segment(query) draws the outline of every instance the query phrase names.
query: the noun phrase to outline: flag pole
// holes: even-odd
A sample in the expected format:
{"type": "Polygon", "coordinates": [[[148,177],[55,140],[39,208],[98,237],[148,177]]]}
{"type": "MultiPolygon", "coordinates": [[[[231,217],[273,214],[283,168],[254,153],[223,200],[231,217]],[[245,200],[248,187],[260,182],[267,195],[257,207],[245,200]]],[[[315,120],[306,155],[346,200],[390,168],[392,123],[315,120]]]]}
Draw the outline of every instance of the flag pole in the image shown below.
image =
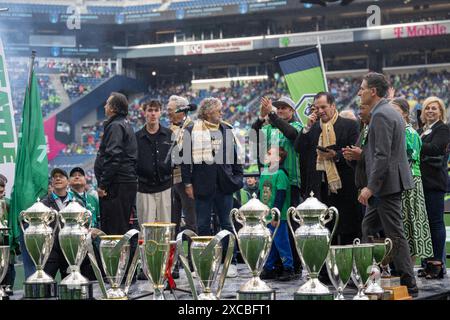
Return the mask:
{"type": "Polygon", "coordinates": [[[30,66],[28,80],[28,88],[32,88],[31,87],[32,74],[34,70],[34,64],[36,55],[36,51],[34,50],[33,49],[31,54],[30,61],[30,66]]]}
{"type": "Polygon", "coordinates": [[[317,45],[316,47],[318,48],[320,59],[320,61],[322,69],[324,82],[325,89],[328,93],[328,88],[327,81],[326,77],[324,64],[322,55],[320,39],[318,35],[317,38],[317,45]]]}

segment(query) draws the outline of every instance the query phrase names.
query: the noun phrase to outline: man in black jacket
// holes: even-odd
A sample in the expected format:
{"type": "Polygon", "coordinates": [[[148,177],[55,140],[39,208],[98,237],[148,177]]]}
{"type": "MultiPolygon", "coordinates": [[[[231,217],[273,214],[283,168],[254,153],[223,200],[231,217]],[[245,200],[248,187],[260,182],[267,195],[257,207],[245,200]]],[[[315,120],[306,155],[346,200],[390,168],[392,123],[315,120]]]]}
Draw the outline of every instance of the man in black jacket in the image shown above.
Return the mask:
{"type": "MultiPolygon", "coordinates": [[[[243,187],[243,169],[238,160],[238,153],[235,139],[230,125],[222,121],[222,102],[216,98],[204,98],[200,104],[198,115],[199,120],[195,121],[193,125],[185,131],[183,142],[183,151],[192,150],[188,157],[182,156],[187,161],[182,164],[182,181],[185,185],[186,194],[195,201],[197,217],[197,227],[199,235],[211,235],[211,214],[215,208],[221,228],[233,232],[229,214],[233,206],[233,193],[243,187]],[[191,139],[187,137],[190,133],[191,139]]],[[[228,271],[228,277],[237,277],[236,260],[234,260],[228,271]]]]}
{"type": "Polygon", "coordinates": [[[335,206],[338,210],[340,215],[338,224],[333,242],[337,244],[351,244],[354,238],[361,236],[361,226],[362,218],[360,206],[357,200],[357,189],[355,185],[355,179],[354,170],[348,165],[343,156],[342,148],[354,145],[358,138],[358,123],[353,120],[339,117],[333,97],[329,92],[319,92],[314,98],[314,112],[310,115],[307,125],[298,136],[295,142],[295,147],[305,161],[301,164],[306,178],[304,182],[307,192],[313,191],[315,197],[329,206],[335,206]]]}
{"type": "Polygon", "coordinates": [[[126,117],[128,113],[128,102],[125,96],[119,93],[113,92],[108,99],[105,106],[105,113],[108,118],[104,124],[104,132],[95,163],[94,170],[98,185],[98,192],[100,208],[100,224],[101,230],[108,234],[124,234],[129,230],[130,226],[129,221],[135,206],[137,187],[136,165],[137,161],[137,145],[135,135],[126,117]]]}
{"type": "MultiPolygon", "coordinates": [[[[53,191],[40,201],[48,207],[55,209],[58,212],[66,207],[74,198],[73,194],[68,191],[68,183],[69,185],[68,175],[65,171],[59,168],[54,168],[51,173],[51,180],[53,191]]],[[[60,247],[58,234],[60,233],[58,228],[55,233],[54,241],[52,249],[44,268],[44,271],[54,279],[59,269],[62,280],[69,274],[67,272],[68,264],[60,247]]],[[[50,225],[54,230],[56,222],[55,221],[50,225]]]]}
{"type": "Polygon", "coordinates": [[[160,121],[162,104],[159,101],[153,100],[143,104],[144,115],[146,120],[146,124],[141,130],[136,133],[136,137],[138,148],[138,163],[137,167],[138,181],[137,206],[137,213],[139,224],[150,222],[171,222],[171,194],[172,178],[170,161],[165,164],[165,160],[171,146],[172,131],[169,129],[160,125],[160,121]]]}

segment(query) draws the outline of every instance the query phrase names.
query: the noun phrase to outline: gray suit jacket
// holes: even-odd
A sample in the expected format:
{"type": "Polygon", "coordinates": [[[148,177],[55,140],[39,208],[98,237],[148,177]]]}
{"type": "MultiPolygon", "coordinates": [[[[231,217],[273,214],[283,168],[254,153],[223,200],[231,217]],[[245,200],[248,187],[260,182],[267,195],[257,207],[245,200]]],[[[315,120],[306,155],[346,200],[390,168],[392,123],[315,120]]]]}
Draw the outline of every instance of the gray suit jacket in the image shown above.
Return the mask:
{"type": "Polygon", "coordinates": [[[368,188],[373,192],[375,196],[385,196],[413,188],[414,184],[407,158],[405,138],[405,123],[401,116],[389,103],[386,99],[382,99],[371,111],[371,117],[368,134],[367,141],[364,147],[365,160],[368,183],[368,188]]]}

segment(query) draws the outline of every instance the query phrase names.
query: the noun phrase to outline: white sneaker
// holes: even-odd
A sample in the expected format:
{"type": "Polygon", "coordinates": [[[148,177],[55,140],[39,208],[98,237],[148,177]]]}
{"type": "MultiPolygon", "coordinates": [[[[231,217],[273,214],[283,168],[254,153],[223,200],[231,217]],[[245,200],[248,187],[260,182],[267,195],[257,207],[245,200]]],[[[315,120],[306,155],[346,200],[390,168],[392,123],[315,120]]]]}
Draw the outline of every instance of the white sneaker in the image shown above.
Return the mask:
{"type": "Polygon", "coordinates": [[[237,272],[237,266],[234,264],[230,264],[227,272],[227,276],[225,277],[229,278],[233,278],[237,277],[238,273],[237,272]]]}

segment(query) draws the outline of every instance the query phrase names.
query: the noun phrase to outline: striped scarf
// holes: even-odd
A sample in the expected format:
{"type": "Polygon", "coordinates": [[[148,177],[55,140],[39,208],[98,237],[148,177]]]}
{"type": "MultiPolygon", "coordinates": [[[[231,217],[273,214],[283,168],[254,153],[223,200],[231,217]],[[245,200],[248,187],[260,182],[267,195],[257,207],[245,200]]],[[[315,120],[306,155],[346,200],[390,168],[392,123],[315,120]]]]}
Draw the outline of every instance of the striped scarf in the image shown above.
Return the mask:
{"type": "MultiPolygon", "coordinates": [[[[329,188],[332,193],[337,193],[337,190],[342,188],[342,183],[334,161],[332,160],[319,159],[317,156],[316,170],[321,171],[325,171],[328,183],[329,188]]],[[[334,115],[330,121],[324,123],[320,119],[320,124],[322,131],[319,138],[318,145],[322,147],[325,147],[336,144],[336,137],[334,129],[334,124],[339,116],[337,110],[334,115]]]]}

